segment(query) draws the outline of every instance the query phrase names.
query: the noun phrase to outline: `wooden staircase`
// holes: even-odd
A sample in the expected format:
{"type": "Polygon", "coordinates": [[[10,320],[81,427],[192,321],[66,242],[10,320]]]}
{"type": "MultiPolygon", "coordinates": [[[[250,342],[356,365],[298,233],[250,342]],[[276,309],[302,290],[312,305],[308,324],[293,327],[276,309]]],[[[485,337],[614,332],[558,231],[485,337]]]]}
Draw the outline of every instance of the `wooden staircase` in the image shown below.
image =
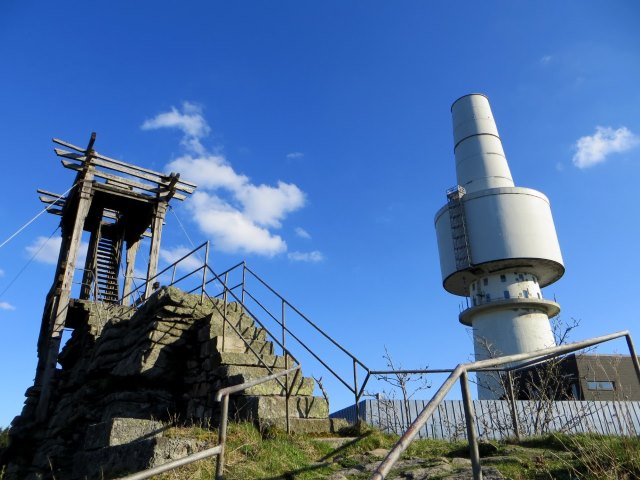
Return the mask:
{"type": "Polygon", "coordinates": [[[97,286],[96,290],[97,296],[97,300],[107,303],[118,303],[119,296],[118,273],[118,266],[120,263],[120,251],[114,241],[108,237],[104,236],[99,239],[96,251],[96,280],[97,286]]]}

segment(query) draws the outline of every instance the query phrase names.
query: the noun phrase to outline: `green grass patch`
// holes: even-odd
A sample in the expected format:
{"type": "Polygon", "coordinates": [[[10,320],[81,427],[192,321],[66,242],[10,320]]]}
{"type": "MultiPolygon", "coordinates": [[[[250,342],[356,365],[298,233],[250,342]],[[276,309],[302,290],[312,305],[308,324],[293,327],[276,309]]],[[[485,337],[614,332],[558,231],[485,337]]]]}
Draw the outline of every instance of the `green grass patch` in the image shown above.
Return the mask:
{"type": "MultiPolygon", "coordinates": [[[[252,423],[230,423],[225,461],[225,480],[263,479],[302,480],[324,478],[339,470],[356,467],[364,463],[376,462],[367,453],[379,448],[390,449],[399,437],[364,427],[346,434],[354,439],[339,447],[327,443],[316,437],[304,435],[287,435],[283,432],[275,430],[259,431],[252,423]]],[[[612,437],[593,435],[548,435],[517,442],[493,442],[483,455],[481,463],[498,469],[504,476],[516,480],[539,480],[552,478],[560,480],[591,479],[615,479],[628,480],[640,478],[640,438],[612,437]]],[[[443,458],[468,457],[468,445],[464,442],[453,442],[434,440],[417,440],[410,445],[403,457],[439,461],[443,458]]],[[[203,480],[213,478],[216,461],[215,457],[156,477],[165,480],[203,480]]],[[[212,446],[217,444],[217,432],[205,428],[192,427],[169,429],[167,436],[188,437],[206,441],[212,446]]],[[[370,474],[362,473],[348,478],[369,478],[370,474]]]]}

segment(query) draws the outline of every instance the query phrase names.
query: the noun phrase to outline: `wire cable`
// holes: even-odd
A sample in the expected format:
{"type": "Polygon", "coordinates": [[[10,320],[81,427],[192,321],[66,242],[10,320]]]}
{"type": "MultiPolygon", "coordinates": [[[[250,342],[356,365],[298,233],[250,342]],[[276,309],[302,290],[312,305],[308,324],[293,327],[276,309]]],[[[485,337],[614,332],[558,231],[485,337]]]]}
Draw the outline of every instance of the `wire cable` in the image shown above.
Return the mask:
{"type": "MultiPolygon", "coordinates": [[[[38,218],[50,208],[50,206],[47,206],[30,220],[21,227],[1,244],[0,245],[0,249],[20,233],[38,218]]],[[[69,189],[62,194],[56,197],[56,201],[52,203],[54,205],[76,186],[79,182],[74,183],[69,189]]]]}
{"type": "Polygon", "coordinates": [[[192,248],[196,248],[194,243],[188,234],[185,228],[179,218],[175,212],[174,208],[170,205],[168,206],[171,212],[172,212],[176,219],[183,232],[187,238],[190,243],[192,248]]]}
{"type": "Polygon", "coordinates": [[[60,227],[58,226],[45,241],[41,244],[39,249],[35,252],[22,268],[15,276],[11,281],[0,293],[0,299],[2,297],[21,275],[48,243],[60,227]]]}

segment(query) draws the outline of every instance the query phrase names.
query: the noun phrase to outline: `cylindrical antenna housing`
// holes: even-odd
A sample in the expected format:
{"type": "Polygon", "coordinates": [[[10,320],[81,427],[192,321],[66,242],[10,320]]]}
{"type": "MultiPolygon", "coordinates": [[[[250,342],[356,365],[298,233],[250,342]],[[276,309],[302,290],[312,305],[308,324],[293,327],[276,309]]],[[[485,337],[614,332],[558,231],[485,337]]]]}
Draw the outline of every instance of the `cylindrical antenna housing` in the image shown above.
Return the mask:
{"type": "Polygon", "coordinates": [[[455,101],[451,108],[453,125],[454,149],[458,185],[462,186],[468,193],[492,188],[505,187],[513,187],[514,183],[511,174],[487,97],[481,94],[470,94],[462,97],[455,101]]]}

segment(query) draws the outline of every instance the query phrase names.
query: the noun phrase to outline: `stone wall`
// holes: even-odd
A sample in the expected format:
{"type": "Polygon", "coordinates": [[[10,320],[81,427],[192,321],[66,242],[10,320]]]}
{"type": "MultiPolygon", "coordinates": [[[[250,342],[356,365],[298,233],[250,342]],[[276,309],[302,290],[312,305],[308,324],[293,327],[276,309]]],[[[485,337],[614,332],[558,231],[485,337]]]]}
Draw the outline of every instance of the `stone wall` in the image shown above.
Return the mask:
{"type": "MultiPolygon", "coordinates": [[[[29,390],[22,414],[14,419],[10,433],[10,445],[3,455],[2,463],[7,465],[7,479],[38,478],[111,478],[150,466],[205,448],[193,441],[177,445],[177,440],[163,438],[162,433],[168,424],[195,423],[206,426],[218,424],[218,406],[212,397],[219,388],[266,376],[272,371],[283,370],[287,364],[283,356],[277,355],[265,332],[237,304],[208,299],[201,303],[199,295],[189,295],[173,287],[162,287],[139,309],[120,307],[108,308],[100,304],[76,301],[72,307],[83,311],[83,319],[59,355],[60,368],[56,373],[54,393],[46,421],[37,423],[34,415],[37,393],[33,387],[29,390]]],[[[283,387],[274,380],[246,390],[242,395],[232,397],[230,411],[236,418],[253,420],[261,424],[284,425],[285,400],[283,387]]],[[[296,378],[289,404],[293,427],[299,430],[330,429],[326,399],[313,396],[314,380],[300,375],[296,378]]]]}

